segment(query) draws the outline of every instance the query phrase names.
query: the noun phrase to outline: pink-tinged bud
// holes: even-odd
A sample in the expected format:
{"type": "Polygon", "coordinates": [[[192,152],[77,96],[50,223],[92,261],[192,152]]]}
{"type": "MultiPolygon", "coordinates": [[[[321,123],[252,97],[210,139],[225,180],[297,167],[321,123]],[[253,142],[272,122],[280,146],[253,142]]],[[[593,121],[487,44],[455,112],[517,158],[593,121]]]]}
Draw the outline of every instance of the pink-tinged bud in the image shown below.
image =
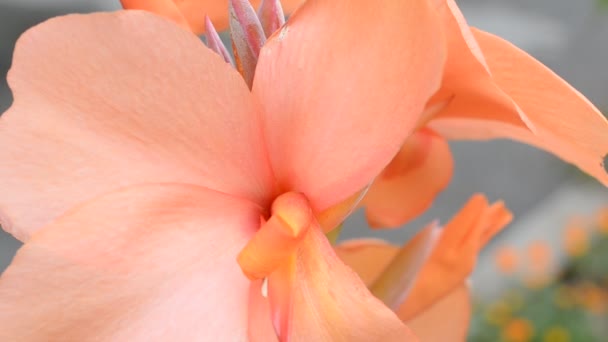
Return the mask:
{"type": "Polygon", "coordinates": [[[273,33],[283,26],[285,22],[285,18],[283,10],[281,4],[280,0],[263,0],[258,10],[258,17],[260,21],[267,38],[270,37],[273,33]]]}
{"type": "Polygon", "coordinates": [[[218,54],[223,57],[226,62],[234,66],[234,64],[230,55],[220,38],[216,30],[209,17],[205,16],[205,37],[207,42],[207,46],[212,50],[218,54]]]}
{"type": "Polygon", "coordinates": [[[230,29],[232,40],[233,49],[235,56],[237,69],[241,74],[250,88],[251,88],[260,51],[266,40],[266,36],[255,11],[248,0],[230,0],[229,4],[230,16],[230,29]]]}

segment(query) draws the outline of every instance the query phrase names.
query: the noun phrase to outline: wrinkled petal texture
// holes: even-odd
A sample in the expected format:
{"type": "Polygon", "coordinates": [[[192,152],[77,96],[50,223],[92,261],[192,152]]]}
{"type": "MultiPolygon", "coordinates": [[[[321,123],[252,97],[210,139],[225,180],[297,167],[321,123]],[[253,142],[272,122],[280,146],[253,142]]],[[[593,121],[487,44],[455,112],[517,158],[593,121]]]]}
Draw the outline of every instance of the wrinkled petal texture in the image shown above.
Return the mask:
{"type": "Polygon", "coordinates": [[[365,211],[368,222],[372,227],[397,227],[406,223],[428,209],[437,195],[448,186],[452,176],[454,164],[448,143],[444,138],[427,129],[421,129],[410,136],[398,154],[375,180],[361,203],[365,207],[365,211]]]}
{"type": "Polygon", "coordinates": [[[448,54],[441,88],[433,98],[430,105],[443,105],[445,108],[436,114],[434,118],[466,118],[474,124],[483,124],[487,126],[491,124],[512,126],[527,130],[530,125],[529,121],[509,96],[494,83],[480,49],[462,14],[453,0],[437,0],[440,4],[437,9],[443,25],[448,49],[448,54]]]}
{"type": "Polygon", "coordinates": [[[15,98],[14,104],[0,119],[0,189],[0,214],[2,226],[24,242],[34,230],[41,227],[75,204],[111,190],[137,183],[156,182],[175,182],[196,184],[263,203],[269,200],[273,182],[260,128],[258,108],[240,76],[218,56],[205,47],[197,38],[166,20],[142,11],[123,12],[74,15],[52,19],[30,30],[19,39],[8,79],[15,98]]]}
{"type": "Polygon", "coordinates": [[[253,93],[264,107],[264,124],[272,165],[281,187],[306,194],[317,213],[359,191],[388,164],[413,129],[428,99],[438,88],[444,60],[444,44],[436,16],[426,1],[311,0],[301,6],[282,29],[273,36],[262,49],[253,86],[253,93]],[[362,22],[367,23],[364,30],[360,30],[362,22]]]}
{"type": "MultiPolygon", "coordinates": [[[[209,16],[218,30],[225,30],[228,26],[228,0],[120,0],[125,9],[139,9],[146,10],[171,19],[180,24],[186,22],[194,33],[203,33],[205,30],[205,16],[209,16]]],[[[304,0],[282,0],[281,3],[285,13],[292,13],[304,0]]],[[[251,3],[257,8],[262,0],[252,0],[251,3]]]]}
{"type": "Polygon", "coordinates": [[[419,275],[410,294],[398,310],[399,317],[408,320],[417,315],[425,309],[445,296],[457,287],[463,284],[474,268],[478,254],[485,244],[512,219],[511,213],[507,210],[502,202],[490,204],[483,195],[475,195],[467,203],[444,228],[437,245],[419,275]]]}
{"type": "Polygon", "coordinates": [[[311,228],[293,263],[285,265],[283,269],[269,277],[269,291],[270,301],[276,300],[273,296],[281,296],[290,295],[290,317],[282,336],[291,341],[409,341],[414,339],[409,330],[390,309],[372,295],[358,276],[337,257],[329,243],[318,226],[311,228]]]}
{"type": "Polygon", "coordinates": [[[12,264],[0,278],[0,340],[7,341],[83,341],[93,338],[97,341],[176,341],[205,340],[211,336],[218,340],[243,340],[247,337],[249,283],[235,261],[236,255],[259,224],[259,210],[254,204],[196,186],[160,184],[132,187],[100,197],[76,208],[36,233],[19,251],[12,264]]]}
{"type": "MultiPolygon", "coordinates": [[[[461,284],[445,296],[435,302],[431,303],[414,317],[401,317],[419,340],[426,342],[463,341],[467,333],[472,311],[470,294],[468,288],[465,284],[461,284]]],[[[390,264],[392,259],[399,253],[399,247],[390,244],[380,240],[364,239],[358,239],[345,242],[336,247],[336,253],[343,261],[355,271],[368,286],[372,285],[386,267],[390,264]]]]}

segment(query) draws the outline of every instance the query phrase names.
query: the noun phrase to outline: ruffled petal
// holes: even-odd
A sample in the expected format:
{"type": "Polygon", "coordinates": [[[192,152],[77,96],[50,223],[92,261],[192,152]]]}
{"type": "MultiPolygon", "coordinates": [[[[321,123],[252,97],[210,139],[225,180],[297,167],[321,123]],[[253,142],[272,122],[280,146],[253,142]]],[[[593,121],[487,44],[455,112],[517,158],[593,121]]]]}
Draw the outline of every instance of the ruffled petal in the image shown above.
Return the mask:
{"type": "Polygon", "coordinates": [[[361,1],[335,0],[331,1],[308,1],[298,9],[283,28],[268,41],[260,54],[252,91],[260,100],[265,110],[265,130],[273,167],[281,187],[305,193],[318,213],[362,189],[389,163],[415,126],[429,97],[437,90],[443,68],[444,46],[439,23],[428,1],[361,1]],[[365,29],[361,31],[361,22],[366,22],[365,29]]]}
{"type": "Polygon", "coordinates": [[[463,208],[445,227],[433,252],[422,269],[410,294],[397,312],[402,319],[408,320],[416,316],[452,291],[463,283],[473,270],[479,252],[492,236],[510,222],[512,216],[501,201],[490,205],[484,195],[474,195],[463,208]]]}
{"type": "Polygon", "coordinates": [[[447,140],[427,129],[419,130],[409,138],[395,158],[375,180],[363,199],[361,205],[364,206],[368,222],[373,227],[397,227],[406,223],[428,209],[437,195],[449,185],[453,172],[454,163],[447,140]]]}
{"type": "Polygon", "coordinates": [[[76,208],[36,233],[19,251],[12,264],[0,278],[0,339],[4,341],[83,341],[91,339],[121,341],[184,341],[214,339],[219,341],[245,340],[247,336],[249,282],[242,273],[235,259],[237,254],[259,224],[259,208],[252,203],[195,186],[157,184],[132,187],[100,197],[76,208]]]}
{"type": "Polygon", "coordinates": [[[512,99],[494,83],[483,55],[467,23],[454,0],[436,0],[440,3],[437,9],[445,31],[448,48],[448,56],[441,88],[430,102],[430,106],[443,106],[444,108],[435,114],[433,118],[465,118],[475,123],[486,122],[517,127],[527,130],[530,125],[529,121],[512,99]]]}
{"type": "Polygon", "coordinates": [[[447,1],[450,11],[444,11],[444,24],[448,30],[449,54],[455,58],[448,58],[442,90],[435,96],[434,103],[446,101],[447,107],[434,116],[428,124],[447,138],[456,139],[478,139],[511,138],[544,149],[577,166],[608,186],[608,173],[605,169],[604,160],[608,154],[608,121],[586,98],[557,75],[532,57],[503,39],[482,31],[468,28],[464,20],[460,20],[459,30],[449,28],[456,25],[447,13],[455,17],[462,16],[453,1],[447,1]],[[521,125],[514,121],[518,116],[525,125],[521,125]],[[449,85],[458,82],[462,83],[457,87],[449,85]],[[481,60],[480,49],[485,59],[481,60]]]}
{"type": "Polygon", "coordinates": [[[411,319],[406,322],[408,326],[420,341],[427,342],[466,341],[472,313],[472,307],[470,291],[466,284],[462,284],[447,295],[411,319]]]}
{"type": "Polygon", "coordinates": [[[118,12],[68,16],[52,19],[28,31],[18,41],[9,80],[15,99],[13,106],[0,118],[0,182],[0,217],[2,226],[24,242],[34,230],[48,223],[71,206],[105,192],[136,183],[157,182],[178,182],[196,184],[263,203],[269,199],[273,181],[263,142],[256,105],[240,75],[194,36],[165,20],[141,11],[118,12]]]}
{"type": "Polygon", "coordinates": [[[529,118],[536,129],[536,136],[526,131],[503,131],[503,136],[524,142],[548,151],[577,166],[608,186],[608,173],[605,168],[604,161],[608,153],[608,121],[597,108],[580,93],[549,69],[524,52],[503,39],[478,30],[473,30],[487,61],[495,82],[516,101],[529,118]]]}
{"type": "Polygon", "coordinates": [[[406,341],[415,340],[407,328],[392,311],[370,293],[361,279],[338,258],[318,226],[312,227],[297,256],[269,278],[269,297],[275,320],[275,325],[283,340],[306,341],[406,341]]]}

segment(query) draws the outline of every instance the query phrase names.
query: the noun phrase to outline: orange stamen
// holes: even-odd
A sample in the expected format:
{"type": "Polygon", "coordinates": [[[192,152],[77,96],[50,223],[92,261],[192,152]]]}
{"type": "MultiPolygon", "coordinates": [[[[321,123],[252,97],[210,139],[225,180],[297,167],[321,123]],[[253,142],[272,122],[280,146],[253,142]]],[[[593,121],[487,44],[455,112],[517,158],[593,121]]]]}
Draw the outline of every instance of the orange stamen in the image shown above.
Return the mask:
{"type": "Polygon", "coordinates": [[[310,224],[314,217],[308,201],[302,194],[291,192],[280,196],[273,202],[271,216],[267,222],[263,223],[258,231],[238,255],[237,260],[244,274],[251,279],[261,279],[266,277],[284,263],[296,251],[310,224]]]}

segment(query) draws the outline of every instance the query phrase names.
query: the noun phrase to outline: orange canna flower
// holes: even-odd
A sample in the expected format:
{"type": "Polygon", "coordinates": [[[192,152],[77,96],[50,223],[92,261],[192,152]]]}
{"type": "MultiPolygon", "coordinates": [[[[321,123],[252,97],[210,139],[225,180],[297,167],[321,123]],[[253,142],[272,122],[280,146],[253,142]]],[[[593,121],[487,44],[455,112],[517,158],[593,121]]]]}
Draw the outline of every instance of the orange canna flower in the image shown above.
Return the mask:
{"type": "Polygon", "coordinates": [[[530,321],[526,319],[520,318],[514,318],[505,326],[502,334],[504,339],[509,342],[524,342],[531,341],[534,335],[534,327],[530,321]]]}
{"type": "MultiPolygon", "coordinates": [[[[206,31],[205,26],[205,15],[211,19],[218,29],[223,30],[228,26],[228,6],[229,0],[130,0],[120,0],[123,8],[145,10],[169,18],[182,26],[198,34],[206,31]]],[[[303,0],[282,0],[281,4],[285,13],[291,13],[305,1],[303,0]]],[[[257,8],[265,0],[251,0],[251,3],[257,8]]]]}
{"type": "Polygon", "coordinates": [[[448,55],[441,88],[427,105],[419,125],[419,131],[411,136],[389,167],[377,179],[362,202],[370,225],[378,227],[394,227],[404,224],[429,208],[436,195],[448,185],[453,169],[453,161],[445,139],[483,140],[501,138],[513,139],[545,150],[580,168],[608,186],[608,174],[603,163],[608,153],[608,123],[604,116],[582,95],[541,63],[501,38],[468,26],[454,0],[434,0],[447,39],[448,55]],[[396,173],[395,169],[402,169],[401,175],[396,173]],[[411,162],[410,168],[402,166],[411,162]]]}
{"type": "Polygon", "coordinates": [[[336,255],[320,226],[332,228],[357,201],[352,200],[390,161],[415,126],[426,102],[439,87],[445,53],[436,14],[426,1],[379,1],[322,0],[306,2],[283,28],[262,46],[251,91],[233,68],[191,34],[168,20],[140,11],[75,15],[52,19],[28,31],[18,41],[8,79],[16,100],[0,120],[0,222],[4,228],[25,243],[0,279],[0,340],[85,340],[92,335],[101,340],[199,340],[211,336],[217,340],[330,340],[404,340],[412,337],[398,316],[370,293],[363,282],[336,255]],[[358,30],[362,16],[376,21],[363,32],[358,30]]]}
{"type": "MultiPolygon", "coordinates": [[[[421,341],[445,341],[464,340],[467,334],[472,311],[467,279],[473,270],[478,253],[489,240],[512,219],[512,215],[500,201],[490,205],[482,195],[474,195],[463,208],[442,230],[435,246],[427,260],[418,266],[406,253],[404,259],[401,251],[416,248],[416,244],[422,241],[416,237],[401,248],[378,240],[350,240],[336,247],[337,252],[344,262],[355,270],[378,297],[384,300],[387,305],[394,308],[398,315],[421,341]],[[408,267],[419,268],[410,291],[395,301],[386,296],[387,291],[375,291],[383,281],[381,277],[388,273],[404,274],[403,269],[408,267]],[[392,267],[396,260],[400,261],[397,268],[392,267]],[[441,321],[441,329],[436,328],[441,321]]],[[[387,286],[394,286],[395,282],[390,282],[387,286]]]]}

